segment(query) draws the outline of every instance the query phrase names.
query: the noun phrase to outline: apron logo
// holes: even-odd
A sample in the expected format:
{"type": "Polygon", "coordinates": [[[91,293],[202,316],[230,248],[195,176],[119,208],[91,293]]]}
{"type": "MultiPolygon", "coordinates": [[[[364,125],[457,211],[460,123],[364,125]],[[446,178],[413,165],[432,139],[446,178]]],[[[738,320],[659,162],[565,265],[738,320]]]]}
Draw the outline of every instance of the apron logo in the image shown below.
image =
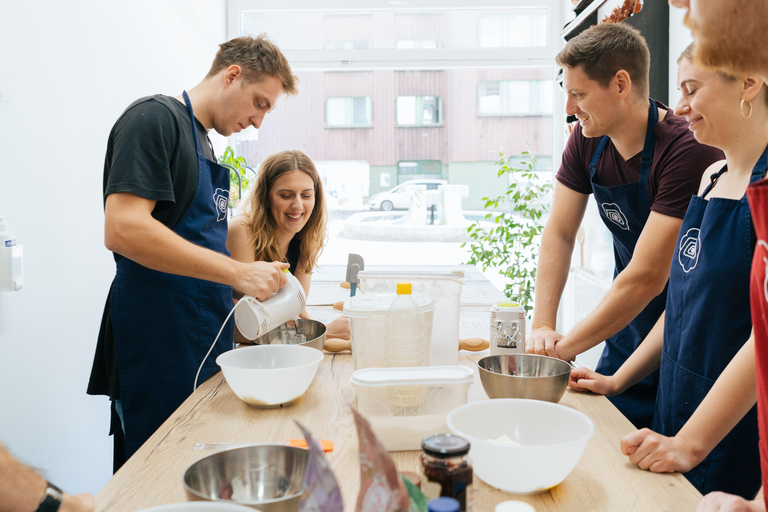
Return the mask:
{"type": "Polygon", "coordinates": [[[629,230],[628,222],[626,217],[623,213],[618,205],[614,203],[602,203],[601,207],[606,217],[612,222],[624,230],[629,230]]]}
{"type": "MultiPolygon", "coordinates": [[[[768,301],[768,259],[764,255],[762,259],[766,266],[765,268],[764,287],[764,295],[767,303],[768,301]]],[[[768,252],[768,244],[762,240],[758,240],[758,245],[763,247],[764,251],[768,252]]]]}
{"type": "Polygon", "coordinates": [[[699,257],[701,245],[700,240],[700,228],[690,228],[681,239],[678,254],[678,260],[684,272],[687,273],[694,269],[697,265],[699,257]]]}
{"type": "Polygon", "coordinates": [[[227,215],[227,211],[229,198],[229,191],[217,187],[213,195],[214,204],[216,209],[217,215],[217,222],[219,222],[226,219],[227,215]]]}

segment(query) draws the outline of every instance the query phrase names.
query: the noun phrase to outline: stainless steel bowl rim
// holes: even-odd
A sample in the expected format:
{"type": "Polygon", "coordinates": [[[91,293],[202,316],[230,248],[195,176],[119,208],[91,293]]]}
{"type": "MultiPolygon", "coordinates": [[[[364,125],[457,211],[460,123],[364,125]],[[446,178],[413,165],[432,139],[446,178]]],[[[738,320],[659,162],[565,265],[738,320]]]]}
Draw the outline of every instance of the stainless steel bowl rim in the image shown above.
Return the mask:
{"type": "Polygon", "coordinates": [[[232,503],[246,505],[257,505],[279,503],[302,495],[304,491],[299,492],[276,499],[271,499],[256,501],[241,501],[218,499],[212,499],[208,496],[198,492],[188,486],[186,482],[186,476],[188,471],[195,465],[204,460],[218,455],[222,453],[248,449],[253,447],[262,446],[266,446],[286,448],[292,451],[297,451],[308,455],[308,451],[302,448],[278,443],[249,443],[243,446],[218,450],[213,453],[200,458],[187,466],[182,474],[182,483],[185,489],[192,494],[206,501],[215,502],[232,503]]]}
{"type": "Polygon", "coordinates": [[[565,375],[570,373],[572,366],[567,362],[557,358],[534,354],[508,354],[504,355],[492,355],[483,357],[476,362],[479,370],[495,375],[501,375],[511,377],[529,379],[548,379],[565,375]],[[566,371],[560,373],[548,375],[535,376],[531,375],[513,375],[498,373],[483,367],[481,363],[488,360],[498,358],[504,358],[508,357],[513,358],[518,356],[523,356],[533,358],[547,359],[550,360],[557,361],[566,365],[567,367],[566,371]]]}

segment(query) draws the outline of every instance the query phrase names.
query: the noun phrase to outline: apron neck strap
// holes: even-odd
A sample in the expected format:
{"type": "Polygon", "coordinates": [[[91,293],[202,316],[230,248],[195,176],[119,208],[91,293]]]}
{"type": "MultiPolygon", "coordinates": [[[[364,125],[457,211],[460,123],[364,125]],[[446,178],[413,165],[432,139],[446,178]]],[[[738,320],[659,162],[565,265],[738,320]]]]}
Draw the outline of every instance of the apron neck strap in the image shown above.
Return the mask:
{"type": "Polygon", "coordinates": [[[202,152],[198,140],[196,122],[192,107],[191,102],[188,95],[186,91],[183,91],[183,96],[190,119],[192,126],[193,132],[193,136],[196,148],[197,154],[199,158],[203,158],[202,152]]]}

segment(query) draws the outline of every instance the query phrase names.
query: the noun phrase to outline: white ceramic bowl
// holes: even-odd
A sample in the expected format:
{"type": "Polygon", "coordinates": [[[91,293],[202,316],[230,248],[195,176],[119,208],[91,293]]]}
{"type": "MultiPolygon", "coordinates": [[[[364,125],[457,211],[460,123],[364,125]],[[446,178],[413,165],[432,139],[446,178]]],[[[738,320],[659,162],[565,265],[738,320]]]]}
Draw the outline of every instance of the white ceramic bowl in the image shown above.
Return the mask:
{"type": "Polygon", "coordinates": [[[476,475],[491,486],[516,494],[534,494],[546,491],[562,482],[575,467],[595,429],[593,422],[584,414],[565,406],[544,401],[520,399],[494,399],[469,403],[456,408],[447,416],[447,425],[452,432],[468,440],[471,444],[469,455],[476,475]],[[501,444],[496,440],[505,435],[520,446],[501,444]]]}
{"type": "Polygon", "coordinates": [[[216,362],[220,367],[229,386],[240,399],[251,405],[259,407],[274,407],[289,404],[301,396],[309,387],[324,356],[322,351],[307,346],[295,345],[261,345],[231,350],[218,356],[216,362]]]}

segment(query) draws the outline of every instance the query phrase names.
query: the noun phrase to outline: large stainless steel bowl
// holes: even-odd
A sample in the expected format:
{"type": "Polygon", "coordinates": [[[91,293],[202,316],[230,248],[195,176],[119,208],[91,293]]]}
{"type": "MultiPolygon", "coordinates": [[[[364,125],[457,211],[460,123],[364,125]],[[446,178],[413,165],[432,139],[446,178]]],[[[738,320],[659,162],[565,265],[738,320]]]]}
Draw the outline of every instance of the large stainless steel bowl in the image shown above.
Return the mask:
{"type": "Polygon", "coordinates": [[[490,398],[521,398],[541,400],[557,403],[562,397],[567,387],[571,367],[567,362],[551,357],[529,354],[514,354],[510,355],[496,355],[483,358],[478,361],[479,373],[483,387],[490,398]]]}
{"type": "Polygon", "coordinates": [[[326,326],[321,322],[315,320],[302,318],[298,320],[298,325],[294,328],[294,320],[284,324],[266,334],[254,339],[253,343],[257,345],[284,344],[298,344],[312,347],[322,351],[326,335],[326,326]],[[296,334],[304,335],[306,341],[302,343],[296,343],[296,334]]]}
{"type": "Polygon", "coordinates": [[[304,476],[307,464],[308,451],[300,448],[284,445],[260,444],[226,450],[212,454],[199,460],[188,467],[183,475],[183,482],[188,498],[194,501],[208,500],[213,501],[229,501],[255,508],[263,512],[297,512],[303,489],[304,476]]]}

